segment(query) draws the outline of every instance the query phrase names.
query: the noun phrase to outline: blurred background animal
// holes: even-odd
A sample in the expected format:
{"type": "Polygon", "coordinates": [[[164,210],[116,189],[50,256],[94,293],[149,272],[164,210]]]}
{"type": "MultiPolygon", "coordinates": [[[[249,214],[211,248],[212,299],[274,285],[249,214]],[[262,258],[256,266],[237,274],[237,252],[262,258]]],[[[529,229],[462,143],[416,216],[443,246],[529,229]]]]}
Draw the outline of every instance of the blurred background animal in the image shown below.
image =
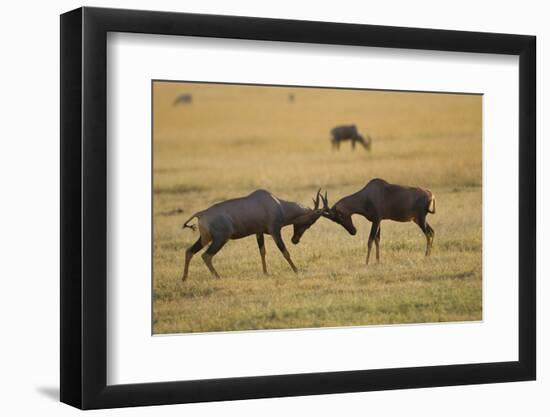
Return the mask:
{"type": "Polygon", "coordinates": [[[174,101],[173,104],[175,106],[181,104],[191,104],[192,102],[192,95],[187,93],[179,95],[174,101]]]}
{"type": "Polygon", "coordinates": [[[352,150],[355,150],[356,143],[360,144],[368,151],[370,151],[372,142],[372,138],[367,135],[366,138],[360,133],[355,125],[342,125],[334,127],[331,131],[331,138],[332,148],[335,150],[339,150],[341,142],[346,141],[351,141],[352,146],[352,150]]]}

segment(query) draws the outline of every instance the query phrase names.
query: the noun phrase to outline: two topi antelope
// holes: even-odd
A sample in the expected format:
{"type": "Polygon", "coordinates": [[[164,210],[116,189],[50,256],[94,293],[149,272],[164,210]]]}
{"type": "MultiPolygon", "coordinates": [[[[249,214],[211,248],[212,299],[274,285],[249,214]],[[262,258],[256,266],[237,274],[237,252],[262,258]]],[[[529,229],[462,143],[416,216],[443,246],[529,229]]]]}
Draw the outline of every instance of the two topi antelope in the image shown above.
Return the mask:
{"type": "Polygon", "coordinates": [[[430,255],[434,237],[434,231],[426,219],[428,213],[435,213],[435,198],[429,190],[392,184],[380,179],[373,179],[362,189],[355,193],[345,197],[329,207],[327,193],[322,197],[319,189],[313,201],[313,208],[303,207],[297,203],[280,199],[265,190],[258,190],[245,197],[223,201],[193,215],[184,223],[183,228],[195,229],[197,225],[187,225],[194,218],[198,218],[199,239],[186,250],[183,279],[187,280],[190,261],[195,254],[209,244],[202,258],[213,276],[220,278],[212,263],[212,258],[228,241],[256,235],[264,274],[267,274],[265,255],[264,234],[271,235],[277,246],[294,272],[298,271],[286,247],[281,235],[281,229],[286,226],[293,225],[294,231],[291,240],[293,244],[298,244],[302,236],[320,217],[324,217],[340,225],[353,236],[358,232],[352,221],[352,214],[362,215],[372,223],[368,244],[366,262],[368,266],[373,241],[376,247],[376,259],[379,263],[380,224],[382,220],[391,220],[399,222],[416,222],[426,237],[426,246],[425,257],[430,255]],[[319,207],[321,199],[324,207],[319,207]]]}

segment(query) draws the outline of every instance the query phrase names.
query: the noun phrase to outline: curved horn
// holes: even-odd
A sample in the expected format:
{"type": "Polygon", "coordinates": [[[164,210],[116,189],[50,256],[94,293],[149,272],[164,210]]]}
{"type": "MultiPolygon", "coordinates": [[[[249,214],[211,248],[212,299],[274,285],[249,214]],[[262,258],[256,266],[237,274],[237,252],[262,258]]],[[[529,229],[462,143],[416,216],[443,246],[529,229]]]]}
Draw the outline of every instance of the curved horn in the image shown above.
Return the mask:
{"type": "Polygon", "coordinates": [[[312,200],[314,204],[314,210],[318,210],[319,206],[319,202],[320,194],[321,189],[319,189],[314,200],[313,198],[312,200]]]}
{"type": "Polygon", "coordinates": [[[323,209],[327,209],[328,210],[329,208],[328,203],[328,199],[327,192],[326,190],[324,196],[321,195],[321,197],[323,204],[323,209]]]}

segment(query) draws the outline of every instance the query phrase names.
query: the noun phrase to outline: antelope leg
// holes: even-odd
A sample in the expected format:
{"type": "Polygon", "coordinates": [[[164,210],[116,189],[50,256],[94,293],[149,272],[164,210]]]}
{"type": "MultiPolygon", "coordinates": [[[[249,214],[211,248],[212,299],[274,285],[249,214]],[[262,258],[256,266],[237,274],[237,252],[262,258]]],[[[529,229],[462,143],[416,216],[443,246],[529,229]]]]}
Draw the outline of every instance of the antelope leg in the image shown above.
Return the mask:
{"type": "Polygon", "coordinates": [[[433,237],[431,231],[430,233],[430,229],[433,233],[433,229],[427,224],[426,220],[425,215],[421,217],[415,220],[415,221],[420,228],[424,234],[426,238],[426,248],[425,255],[426,257],[430,255],[431,249],[431,242],[433,237]]]}
{"type": "Polygon", "coordinates": [[[369,236],[368,245],[368,250],[367,254],[366,263],[368,266],[371,251],[373,242],[374,242],[378,233],[379,225],[380,227],[380,222],[378,221],[373,221],[371,229],[369,236]]]}
{"type": "Polygon", "coordinates": [[[381,227],[379,226],[375,240],[376,258],[377,263],[379,263],[380,259],[379,252],[380,234],[381,227]]]}
{"type": "Polygon", "coordinates": [[[216,278],[221,278],[217,272],[212,263],[212,259],[215,254],[224,246],[227,240],[218,239],[214,239],[212,243],[201,257],[210,271],[216,278]]]}
{"type": "Polygon", "coordinates": [[[190,247],[186,250],[185,262],[183,275],[182,277],[182,281],[185,281],[187,279],[189,266],[191,260],[194,255],[195,254],[203,248],[203,245],[201,241],[201,240],[200,236],[199,239],[190,247]]]}
{"type": "Polygon", "coordinates": [[[258,233],[256,236],[262,263],[263,273],[267,275],[267,271],[265,255],[266,255],[265,245],[264,236],[262,233],[258,233]]]}
{"type": "Polygon", "coordinates": [[[429,240],[427,249],[426,254],[426,256],[429,256],[431,254],[431,250],[433,245],[433,241],[434,239],[435,233],[432,227],[426,222],[427,231],[429,236],[429,240]]]}
{"type": "Polygon", "coordinates": [[[291,267],[294,272],[297,273],[298,271],[292,260],[288,251],[283,241],[279,229],[279,231],[275,232],[272,234],[273,238],[274,239],[277,246],[282,253],[284,257],[287,261],[291,267]]]}

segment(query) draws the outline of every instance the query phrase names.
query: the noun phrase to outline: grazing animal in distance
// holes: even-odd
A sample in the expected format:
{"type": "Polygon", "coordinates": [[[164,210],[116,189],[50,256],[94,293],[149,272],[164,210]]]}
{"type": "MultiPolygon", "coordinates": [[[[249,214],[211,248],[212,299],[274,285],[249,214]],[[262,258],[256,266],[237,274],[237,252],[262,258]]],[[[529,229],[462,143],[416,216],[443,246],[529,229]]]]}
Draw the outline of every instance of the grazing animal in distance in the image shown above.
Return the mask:
{"type": "Polygon", "coordinates": [[[298,244],[304,232],[316,222],[322,214],[323,210],[319,208],[320,189],[315,197],[313,209],[304,207],[297,203],[283,200],[276,197],[266,190],[258,190],[245,197],[227,200],[216,204],[205,210],[195,213],[184,223],[183,228],[190,228],[195,229],[195,225],[187,225],[193,218],[197,218],[200,236],[196,242],[186,250],[184,270],[182,280],[187,280],[189,264],[193,256],[211,241],[211,244],[201,256],[213,276],[220,278],[212,263],[213,256],[231,239],[237,239],[256,234],[264,274],[267,274],[265,255],[264,234],[271,235],[280,251],[295,273],[297,270],[283,241],[280,230],[287,225],[294,225],[294,232],[291,240],[293,244],[298,244]]]}
{"type": "Polygon", "coordinates": [[[355,150],[356,143],[360,143],[367,151],[370,151],[372,142],[372,138],[369,136],[365,137],[360,133],[355,125],[342,125],[333,128],[330,132],[331,134],[331,141],[333,150],[339,150],[341,142],[345,141],[350,140],[352,144],[352,150],[355,150]]]}
{"type": "Polygon", "coordinates": [[[355,235],[357,231],[352,221],[352,214],[358,214],[368,219],[372,224],[368,242],[368,248],[366,263],[368,265],[373,241],[376,246],[376,258],[379,263],[380,224],[382,220],[391,220],[399,222],[406,222],[413,221],[420,227],[427,240],[425,256],[430,255],[435,233],[433,229],[428,223],[426,219],[428,213],[435,213],[435,196],[428,190],[416,187],[401,186],[389,183],[381,179],[373,179],[361,190],[351,195],[345,197],[329,208],[327,195],[321,197],[323,201],[323,216],[339,224],[347,230],[351,235],[355,235]]]}
{"type": "Polygon", "coordinates": [[[179,104],[191,104],[192,102],[192,95],[188,93],[187,93],[179,95],[174,101],[173,104],[175,106],[179,104]]]}

